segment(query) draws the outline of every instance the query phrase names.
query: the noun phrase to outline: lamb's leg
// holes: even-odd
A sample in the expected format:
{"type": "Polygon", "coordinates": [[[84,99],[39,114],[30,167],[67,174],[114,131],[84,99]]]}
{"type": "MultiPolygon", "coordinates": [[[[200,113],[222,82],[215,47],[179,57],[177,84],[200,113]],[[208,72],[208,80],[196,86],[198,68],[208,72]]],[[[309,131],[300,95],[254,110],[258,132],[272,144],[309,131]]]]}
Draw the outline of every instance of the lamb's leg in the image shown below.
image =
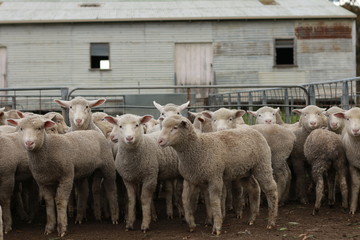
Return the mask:
{"type": "Polygon", "coordinates": [[[244,188],[245,192],[247,192],[249,197],[250,213],[250,215],[248,223],[249,225],[253,225],[258,214],[259,214],[260,202],[260,195],[261,193],[258,181],[252,176],[249,177],[241,179],[242,184],[244,188]]]}
{"type": "MultiPolygon", "coordinates": [[[[234,188],[235,192],[234,196],[235,196],[234,200],[235,204],[234,204],[236,216],[236,218],[241,219],[243,215],[243,210],[245,203],[244,198],[244,194],[242,184],[240,180],[236,180],[234,183],[234,188]]],[[[260,198],[258,199],[260,200],[260,198]]],[[[260,203],[260,201],[258,202],[260,203]]]]}
{"type": "Polygon", "coordinates": [[[55,230],[56,222],[55,204],[54,199],[55,193],[56,191],[55,186],[41,185],[39,183],[39,188],[41,193],[42,192],[46,207],[47,221],[47,223],[45,229],[45,235],[49,235],[50,234],[55,230]]]}
{"type": "Polygon", "coordinates": [[[119,209],[117,192],[116,179],[116,170],[110,167],[105,167],[107,168],[102,169],[103,177],[103,183],[102,185],[105,189],[106,194],[110,210],[111,218],[113,224],[118,224],[119,214],[119,209]]]}
{"type": "Polygon", "coordinates": [[[175,188],[175,192],[174,197],[175,204],[177,208],[179,216],[180,219],[184,217],[184,211],[182,202],[181,198],[181,194],[183,189],[183,179],[178,179],[174,181],[175,188]]]}
{"type": "Polygon", "coordinates": [[[289,180],[289,174],[286,168],[285,164],[281,166],[282,168],[275,172],[274,173],[274,178],[277,184],[278,197],[279,201],[279,205],[283,205],[283,204],[285,200],[286,190],[287,184],[289,180]]]}
{"type": "MultiPolygon", "coordinates": [[[[93,202],[93,209],[95,218],[97,221],[101,221],[101,184],[102,178],[99,171],[95,171],[92,178],[93,178],[91,188],[92,188],[93,202]]],[[[106,185],[105,183],[104,187],[106,185]]]]}
{"type": "MultiPolygon", "coordinates": [[[[77,214],[75,222],[75,224],[82,224],[83,219],[86,218],[86,211],[87,201],[89,193],[89,187],[87,178],[83,178],[85,179],[82,179],[75,181],[75,187],[77,191],[78,195],[77,204],[77,214]]],[[[70,195],[71,197],[71,192],[70,195]]]]}
{"type": "Polygon", "coordinates": [[[153,199],[153,195],[156,189],[157,180],[155,179],[151,179],[150,181],[146,182],[143,183],[142,188],[141,197],[141,201],[143,216],[141,227],[141,229],[144,233],[148,231],[151,220],[151,204],[153,199]]]}
{"type": "Polygon", "coordinates": [[[192,232],[195,230],[196,226],[194,217],[193,206],[192,200],[193,200],[194,193],[198,192],[196,186],[192,184],[185,180],[184,179],[183,185],[183,189],[182,198],[185,215],[186,222],[187,222],[189,227],[189,231],[192,232]]]}
{"type": "Polygon", "coordinates": [[[174,190],[173,188],[172,181],[166,180],[165,182],[165,186],[166,204],[166,208],[167,218],[169,219],[173,219],[173,209],[172,198],[174,190]]]}
{"type": "Polygon", "coordinates": [[[352,182],[351,186],[352,194],[351,192],[350,210],[350,214],[355,214],[357,208],[358,202],[358,197],[360,186],[360,174],[358,170],[354,167],[350,165],[349,168],[351,178],[352,182]]]}
{"type": "Polygon", "coordinates": [[[282,198],[283,199],[280,199],[282,206],[289,198],[290,192],[291,181],[292,177],[291,171],[287,163],[285,163],[286,172],[285,176],[286,174],[285,180],[286,178],[286,183],[284,191],[282,198]]]}
{"type": "Polygon", "coordinates": [[[26,200],[23,198],[22,189],[25,189],[20,186],[21,183],[17,183],[15,184],[14,195],[14,199],[16,206],[16,212],[22,221],[26,221],[26,222],[30,221],[30,217],[29,216],[26,212],[24,204],[24,200],[26,200]]]}
{"type": "Polygon", "coordinates": [[[305,169],[304,162],[302,158],[297,158],[292,156],[291,159],[296,178],[296,187],[297,197],[299,197],[299,201],[303,204],[308,204],[308,201],[306,193],[306,188],[305,173],[305,169]]]}
{"type": "Polygon", "coordinates": [[[210,181],[208,185],[209,196],[210,206],[212,210],[213,220],[213,227],[212,232],[213,234],[220,235],[222,226],[223,216],[222,218],[221,203],[221,198],[223,190],[224,185],[222,181],[210,181]]]}
{"type": "Polygon", "coordinates": [[[274,227],[275,227],[276,220],[278,212],[278,202],[277,187],[276,183],[273,178],[272,172],[272,168],[261,167],[252,172],[254,176],[259,183],[261,190],[265,193],[267,200],[269,212],[268,215],[268,223],[267,228],[270,229],[274,227]]]}
{"type": "Polygon", "coordinates": [[[75,192],[74,186],[73,188],[70,195],[68,205],[68,216],[72,218],[74,215],[74,203],[76,198],[75,195],[76,195],[75,192]]]}
{"type": "Polygon", "coordinates": [[[348,209],[348,185],[346,180],[347,172],[347,168],[344,163],[344,165],[337,168],[338,170],[338,177],[339,183],[342,199],[342,206],[344,210],[348,209]]]}
{"type": "Polygon", "coordinates": [[[57,227],[58,235],[61,237],[65,236],[67,232],[67,227],[68,223],[67,216],[67,207],[69,196],[70,196],[73,185],[73,178],[69,178],[71,179],[67,179],[67,181],[60,182],[56,191],[55,201],[56,205],[57,213],[57,227]]]}
{"type": "Polygon", "coordinates": [[[330,169],[328,172],[327,180],[328,186],[328,204],[330,207],[334,206],[335,202],[335,195],[336,187],[335,183],[336,173],[334,169],[330,169]]]}
{"type": "Polygon", "coordinates": [[[203,195],[205,204],[206,213],[205,226],[212,226],[213,222],[212,210],[210,204],[209,193],[207,188],[202,188],[201,191],[203,195]]]}
{"type": "Polygon", "coordinates": [[[10,207],[11,199],[15,183],[15,181],[14,176],[2,176],[0,188],[0,205],[2,206],[3,212],[3,221],[4,233],[6,234],[12,230],[12,222],[11,211],[10,207]]]}
{"type": "Polygon", "coordinates": [[[233,211],[234,207],[232,206],[234,205],[233,202],[232,186],[232,182],[230,181],[226,181],[226,192],[227,190],[226,197],[226,211],[233,211]]]}
{"type": "Polygon", "coordinates": [[[153,222],[156,222],[157,220],[157,214],[154,201],[154,198],[152,198],[151,205],[151,218],[153,222]]]}
{"type": "Polygon", "coordinates": [[[319,210],[321,205],[322,197],[323,199],[324,183],[323,177],[324,176],[320,175],[315,179],[314,179],[316,183],[316,197],[315,206],[312,214],[315,215],[319,210]]]}
{"type": "Polygon", "coordinates": [[[127,191],[127,198],[128,202],[127,207],[128,205],[127,209],[126,228],[125,226],[126,231],[131,230],[133,229],[133,225],[136,219],[136,194],[137,184],[135,183],[129,182],[125,180],[124,179],[124,183],[127,191]]]}

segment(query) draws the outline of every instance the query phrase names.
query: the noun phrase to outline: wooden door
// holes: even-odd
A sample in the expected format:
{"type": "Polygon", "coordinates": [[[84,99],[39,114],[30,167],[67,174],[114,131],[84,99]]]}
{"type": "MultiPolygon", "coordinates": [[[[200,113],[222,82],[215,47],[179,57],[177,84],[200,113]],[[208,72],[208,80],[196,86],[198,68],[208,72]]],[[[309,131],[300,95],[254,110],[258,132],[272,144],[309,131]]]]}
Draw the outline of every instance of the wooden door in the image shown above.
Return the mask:
{"type": "MultiPolygon", "coordinates": [[[[175,60],[176,82],[177,85],[214,85],[213,60],[213,48],[211,43],[180,43],[175,45],[175,60]]],[[[200,90],[197,90],[197,97],[206,98],[208,94],[208,89],[204,89],[200,90]]]]}
{"type": "Polygon", "coordinates": [[[6,88],[7,86],[7,51],[6,47],[1,47],[0,45],[0,88],[6,88]]]}

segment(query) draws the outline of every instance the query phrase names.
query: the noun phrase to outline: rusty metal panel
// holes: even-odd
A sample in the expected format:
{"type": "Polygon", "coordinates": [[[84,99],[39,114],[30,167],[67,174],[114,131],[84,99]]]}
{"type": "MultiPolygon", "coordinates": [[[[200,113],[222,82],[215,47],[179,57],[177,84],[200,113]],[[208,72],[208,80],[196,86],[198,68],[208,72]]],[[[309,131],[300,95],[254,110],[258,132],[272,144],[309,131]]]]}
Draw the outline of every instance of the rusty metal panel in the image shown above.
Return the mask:
{"type": "Polygon", "coordinates": [[[331,22],[319,21],[315,22],[305,23],[299,22],[295,28],[295,34],[298,39],[335,39],[339,38],[344,39],[352,39],[352,24],[349,22],[331,22]]]}
{"type": "Polygon", "coordinates": [[[297,43],[297,49],[298,53],[312,53],[327,52],[329,53],[334,52],[353,52],[352,39],[314,39],[308,40],[310,39],[306,39],[304,40],[298,40],[297,43]]]}

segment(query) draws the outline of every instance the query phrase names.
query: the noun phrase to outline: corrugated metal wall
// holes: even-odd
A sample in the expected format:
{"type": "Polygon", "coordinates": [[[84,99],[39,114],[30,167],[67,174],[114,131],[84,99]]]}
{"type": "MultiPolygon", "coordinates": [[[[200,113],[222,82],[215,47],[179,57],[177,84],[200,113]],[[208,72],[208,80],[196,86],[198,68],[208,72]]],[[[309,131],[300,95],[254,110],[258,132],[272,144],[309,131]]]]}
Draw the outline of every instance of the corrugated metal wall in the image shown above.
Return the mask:
{"type": "Polygon", "coordinates": [[[174,81],[174,51],[175,43],[195,42],[212,42],[214,50],[214,67],[217,84],[297,84],[336,79],[355,76],[355,66],[353,62],[355,54],[353,42],[355,35],[351,30],[353,26],[353,20],[300,20],[256,21],[217,21],[195,22],[159,22],[137,23],[97,23],[0,25],[0,45],[6,46],[8,51],[8,87],[66,86],[71,88],[76,87],[103,86],[172,85],[174,81]],[[281,68],[274,67],[274,38],[295,38],[297,62],[297,67],[281,68]],[[98,71],[90,70],[89,44],[93,42],[110,42],[110,51],[111,71],[98,71]],[[340,30],[340,34],[318,35],[305,34],[301,32],[302,39],[297,39],[296,30],[311,31],[319,26],[333,26],[336,22],[336,27],[326,28],[336,32],[340,30]],[[350,27],[350,34],[342,38],[342,34],[347,33],[350,27]],[[311,28],[298,28],[306,26],[311,28]]]}

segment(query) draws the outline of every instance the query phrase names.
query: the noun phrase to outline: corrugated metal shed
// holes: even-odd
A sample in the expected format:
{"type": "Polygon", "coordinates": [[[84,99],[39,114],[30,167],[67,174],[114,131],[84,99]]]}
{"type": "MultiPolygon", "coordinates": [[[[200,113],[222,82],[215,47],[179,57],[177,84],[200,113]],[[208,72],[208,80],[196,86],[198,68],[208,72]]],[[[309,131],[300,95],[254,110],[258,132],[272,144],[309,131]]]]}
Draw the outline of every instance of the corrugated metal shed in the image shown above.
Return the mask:
{"type": "Polygon", "coordinates": [[[60,1],[44,2],[38,2],[28,1],[24,2],[10,1],[5,1],[0,4],[0,23],[32,23],[55,22],[93,22],[116,21],[141,21],[210,20],[243,19],[292,19],[315,18],[355,18],[356,15],[340,7],[336,6],[327,0],[303,0],[299,1],[293,0],[227,0],[217,1],[213,0],[161,1],[152,1],[141,0],[137,1],[120,1],[114,2],[96,1],[96,3],[88,2],[64,2],[60,1]],[[263,4],[271,1],[273,4],[263,4]]]}

